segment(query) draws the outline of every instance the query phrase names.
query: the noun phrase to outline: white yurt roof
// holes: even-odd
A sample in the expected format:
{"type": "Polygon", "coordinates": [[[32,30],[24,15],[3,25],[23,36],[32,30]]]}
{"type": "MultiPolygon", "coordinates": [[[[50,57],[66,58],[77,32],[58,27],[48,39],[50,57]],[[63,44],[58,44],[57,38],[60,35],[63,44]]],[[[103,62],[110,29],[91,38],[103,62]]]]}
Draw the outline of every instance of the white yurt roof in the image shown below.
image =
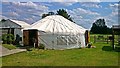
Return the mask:
{"type": "Polygon", "coordinates": [[[30,29],[38,29],[38,30],[47,32],[52,33],[63,33],[61,34],[66,33],[72,33],[76,34],[81,33],[85,33],[86,29],[68,20],[62,16],[56,15],[50,15],[52,16],[48,16],[40,20],[33,24],[32,24],[30,29]]]}

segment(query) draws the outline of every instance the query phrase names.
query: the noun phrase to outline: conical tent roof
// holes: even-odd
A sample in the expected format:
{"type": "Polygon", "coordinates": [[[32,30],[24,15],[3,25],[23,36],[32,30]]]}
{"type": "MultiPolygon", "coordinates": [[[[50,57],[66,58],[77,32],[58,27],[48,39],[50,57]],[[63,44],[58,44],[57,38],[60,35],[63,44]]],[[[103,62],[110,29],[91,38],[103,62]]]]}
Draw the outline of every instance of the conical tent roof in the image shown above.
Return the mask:
{"type": "Polygon", "coordinates": [[[68,20],[62,16],[56,15],[50,15],[52,16],[48,16],[40,20],[33,24],[32,24],[30,29],[38,29],[38,30],[50,33],[63,33],[61,34],[66,33],[64,34],[69,33],[77,34],[80,33],[85,33],[86,29],[68,20]]]}

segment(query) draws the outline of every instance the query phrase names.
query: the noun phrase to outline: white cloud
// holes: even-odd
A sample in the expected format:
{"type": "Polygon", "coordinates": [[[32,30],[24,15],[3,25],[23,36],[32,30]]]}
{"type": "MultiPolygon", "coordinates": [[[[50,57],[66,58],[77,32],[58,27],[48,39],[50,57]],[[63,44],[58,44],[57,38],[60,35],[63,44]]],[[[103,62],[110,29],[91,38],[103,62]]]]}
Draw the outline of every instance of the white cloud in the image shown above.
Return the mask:
{"type": "Polygon", "coordinates": [[[0,15],[2,15],[2,11],[0,11],[0,15]]]}
{"type": "Polygon", "coordinates": [[[38,6],[34,3],[30,1],[29,1],[25,3],[21,2],[22,3],[18,2],[18,5],[21,5],[30,7],[34,7],[38,6]]]}
{"type": "Polygon", "coordinates": [[[97,12],[93,12],[89,10],[86,10],[82,8],[79,8],[71,10],[73,11],[74,14],[74,12],[78,14],[85,15],[96,15],[94,16],[99,15],[97,12]]]}
{"type": "Polygon", "coordinates": [[[10,2],[7,0],[0,0],[0,2],[10,2]]]}
{"type": "MultiPolygon", "coordinates": [[[[79,2],[79,0],[48,0],[48,2],[79,2]]],[[[43,1],[46,2],[46,0],[43,1]]]]}
{"type": "Polygon", "coordinates": [[[0,15],[0,20],[3,19],[9,19],[5,16],[0,15]]]}
{"type": "Polygon", "coordinates": [[[102,8],[101,4],[100,6],[99,3],[95,2],[96,3],[90,2],[86,2],[88,3],[82,3],[81,2],[82,6],[89,8],[91,7],[92,8],[102,8]]]}
{"type": "Polygon", "coordinates": [[[106,20],[106,23],[108,27],[112,27],[113,24],[118,24],[118,11],[112,11],[109,15],[101,17],[95,18],[97,19],[101,18],[106,20]]]}
{"type": "Polygon", "coordinates": [[[47,7],[43,5],[37,5],[36,3],[29,1],[27,2],[12,2],[14,5],[20,7],[20,6],[23,7],[28,7],[41,10],[48,10],[48,7],[47,7]]]}
{"type": "MultiPolygon", "coordinates": [[[[100,0],[51,0],[48,2],[100,2],[100,0]]],[[[44,0],[44,1],[45,1],[46,0],[44,0]]]]}
{"type": "Polygon", "coordinates": [[[25,18],[25,21],[29,22],[34,21],[32,18],[25,18]]]}
{"type": "Polygon", "coordinates": [[[114,23],[117,23],[118,17],[118,12],[113,12],[107,16],[104,16],[108,19],[111,19],[117,22],[114,23]]]}
{"type": "MultiPolygon", "coordinates": [[[[50,11],[56,12],[56,10],[48,10],[50,9],[43,4],[39,3],[39,4],[34,2],[29,2],[31,1],[27,2],[23,2],[25,3],[21,2],[15,2],[10,4],[10,2],[8,6],[5,6],[3,7],[7,9],[2,9],[8,12],[3,12],[4,16],[4,17],[8,17],[8,18],[21,20],[25,21],[29,23],[31,23],[35,22],[40,19],[42,14],[44,13],[48,13],[50,11]],[[7,11],[8,10],[10,11],[7,11]]],[[[66,8],[66,10],[69,14],[76,23],[81,25],[87,28],[90,28],[93,22],[98,19],[101,18],[105,18],[107,22],[108,25],[112,25],[112,23],[116,23],[115,16],[117,15],[117,11],[116,13],[117,9],[116,11],[111,11],[113,12],[109,15],[104,17],[102,17],[99,13],[91,11],[86,9],[80,8],[74,8],[76,9],[68,10],[66,8]]],[[[87,5],[82,5],[88,7],[93,7],[100,8],[100,6],[97,2],[97,5],[96,3],[85,3],[87,5]]],[[[61,5],[64,5],[68,6],[73,4],[75,2],[62,2],[63,0],[60,1],[61,5]]],[[[115,6],[116,5],[117,7],[117,4],[111,4],[112,9],[113,7],[113,5],[115,6]]],[[[84,2],[80,5],[85,4],[84,2]]],[[[109,11],[109,8],[108,9],[109,11]]]]}
{"type": "Polygon", "coordinates": [[[110,7],[112,11],[110,15],[109,16],[109,17],[113,17],[117,16],[118,18],[118,13],[119,7],[120,5],[117,3],[113,3],[115,4],[109,4],[110,7]]]}
{"type": "Polygon", "coordinates": [[[11,16],[20,16],[15,12],[9,12],[8,14],[11,16]]]}
{"type": "Polygon", "coordinates": [[[78,0],[81,2],[102,2],[99,0],[78,0]]]}
{"type": "Polygon", "coordinates": [[[118,17],[119,13],[118,12],[119,8],[118,8],[120,5],[117,3],[113,3],[115,4],[109,4],[111,10],[112,10],[111,14],[110,14],[107,16],[106,17],[108,20],[108,22],[112,22],[108,25],[112,25],[116,23],[118,24],[118,17]]]}
{"type": "Polygon", "coordinates": [[[114,8],[118,8],[119,5],[120,7],[120,4],[116,3],[114,4],[109,4],[110,7],[114,8]]]}
{"type": "Polygon", "coordinates": [[[108,19],[106,20],[108,27],[112,27],[112,25],[118,25],[120,23],[115,23],[119,21],[117,21],[112,19],[108,19]]]}
{"type": "Polygon", "coordinates": [[[78,24],[84,27],[89,29],[91,26],[91,25],[94,21],[95,20],[97,19],[95,18],[100,16],[100,14],[99,13],[90,11],[91,10],[86,10],[82,8],[76,8],[78,9],[68,10],[67,9],[68,12],[71,16],[74,21],[78,24]]]}
{"type": "Polygon", "coordinates": [[[59,2],[60,4],[66,6],[70,6],[74,4],[76,2],[59,2]]]}
{"type": "Polygon", "coordinates": [[[118,11],[118,9],[120,6],[120,4],[116,3],[114,4],[109,4],[110,8],[113,10],[118,11]]]}
{"type": "Polygon", "coordinates": [[[101,2],[119,2],[119,0],[101,0],[101,2]]]}
{"type": "Polygon", "coordinates": [[[74,19],[77,24],[79,24],[79,25],[84,27],[85,28],[90,29],[92,25],[92,24],[94,21],[94,19],[86,19],[82,18],[82,19],[77,18],[79,19],[74,19]]]}
{"type": "Polygon", "coordinates": [[[64,2],[79,2],[79,0],[64,0],[64,2]]]}
{"type": "MultiPolygon", "coordinates": [[[[119,2],[119,0],[14,0],[15,1],[28,2],[26,1],[39,2],[62,2],[60,1],[65,2],[63,1],[68,2],[74,1],[83,2],[119,2]]],[[[13,2],[13,0],[7,0],[10,2],[13,2]]],[[[5,0],[3,0],[3,1],[4,1],[5,0]]]]}
{"type": "Polygon", "coordinates": [[[99,17],[101,15],[99,13],[90,11],[91,10],[86,10],[82,8],[76,8],[78,9],[68,10],[69,14],[73,17],[71,18],[78,19],[79,19],[83,18],[81,19],[86,18],[94,19],[95,17],[99,17]]]}
{"type": "Polygon", "coordinates": [[[111,4],[109,5],[113,7],[117,6],[118,8],[119,4],[117,3],[115,4],[111,4]]]}
{"type": "MultiPolygon", "coordinates": [[[[101,1],[99,0],[51,0],[47,2],[58,2],[63,5],[66,6],[70,6],[77,2],[82,2],[80,3],[87,2],[97,2],[97,3],[101,1]]],[[[96,7],[100,7],[102,6],[92,5],[96,7]]]]}
{"type": "Polygon", "coordinates": [[[117,16],[118,14],[118,12],[112,12],[111,16],[117,16]]]}
{"type": "Polygon", "coordinates": [[[4,2],[2,3],[8,6],[3,6],[5,7],[1,10],[6,12],[2,12],[4,13],[2,15],[7,17],[11,19],[16,19],[25,21],[29,23],[32,23],[40,19],[41,17],[39,16],[46,12],[46,14],[49,10],[47,9],[49,8],[43,5],[39,4],[29,1],[30,2],[10,2],[12,3],[8,2],[9,3],[4,2]]]}

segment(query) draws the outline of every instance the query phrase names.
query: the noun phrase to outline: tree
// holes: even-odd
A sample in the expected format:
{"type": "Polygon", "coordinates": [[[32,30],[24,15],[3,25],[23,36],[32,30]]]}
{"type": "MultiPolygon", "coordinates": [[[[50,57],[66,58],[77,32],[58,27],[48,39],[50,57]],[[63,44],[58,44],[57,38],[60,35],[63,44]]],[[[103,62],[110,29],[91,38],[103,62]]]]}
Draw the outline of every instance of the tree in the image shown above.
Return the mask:
{"type": "Polygon", "coordinates": [[[55,15],[55,13],[53,12],[49,12],[46,14],[42,14],[42,18],[44,18],[51,15],[55,15]]]}
{"type": "Polygon", "coordinates": [[[99,19],[95,21],[92,26],[90,31],[92,32],[90,33],[97,34],[108,34],[112,33],[112,29],[107,27],[105,23],[105,20],[103,19],[99,19]]]}
{"type": "Polygon", "coordinates": [[[49,14],[42,14],[42,18],[46,18],[44,17],[49,16],[49,14]]]}
{"type": "Polygon", "coordinates": [[[7,20],[3,19],[2,18],[1,22],[5,22],[7,20]]]}
{"type": "Polygon", "coordinates": [[[48,12],[49,15],[55,15],[55,13],[53,12],[48,12]]]}
{"type": "Polygon", "coordinates": [[[67,11],[63,9],[59,9],[57,12],[57,15],[60,15],[69,20],[73,22],[72,18],[70,16],[67,12],[67,11]]]}
{"type": "Polygon", "coordinates": [[[46,16],[55,15],[60,15],[69,20],[75,23],[67,12],[67,11],[63,9],[59,9],[56,14],[53,12],[49,12],[46,14],[42,14],[42,18],[45,18],[46,16]]]}

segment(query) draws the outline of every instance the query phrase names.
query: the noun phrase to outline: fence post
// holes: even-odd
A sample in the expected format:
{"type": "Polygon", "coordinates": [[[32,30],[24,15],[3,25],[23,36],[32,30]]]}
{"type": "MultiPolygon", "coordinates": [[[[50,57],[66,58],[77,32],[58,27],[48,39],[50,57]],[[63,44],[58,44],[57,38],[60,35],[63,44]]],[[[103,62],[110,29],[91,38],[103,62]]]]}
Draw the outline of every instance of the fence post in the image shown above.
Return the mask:
{"type": "Polygon", "coordinates": [[[114,51],[114,31],[113,29],[112,36],[112,47],[114,51]]]}
{"type": "Polygon", "coordinates": [[[94,36],[94,43],[96,43],[96,36],[94,36]]]}
{"type": "Polygon", "coordinates": [[[108,43],[108,34],[107,36],[107,45],[108,43]]]}

